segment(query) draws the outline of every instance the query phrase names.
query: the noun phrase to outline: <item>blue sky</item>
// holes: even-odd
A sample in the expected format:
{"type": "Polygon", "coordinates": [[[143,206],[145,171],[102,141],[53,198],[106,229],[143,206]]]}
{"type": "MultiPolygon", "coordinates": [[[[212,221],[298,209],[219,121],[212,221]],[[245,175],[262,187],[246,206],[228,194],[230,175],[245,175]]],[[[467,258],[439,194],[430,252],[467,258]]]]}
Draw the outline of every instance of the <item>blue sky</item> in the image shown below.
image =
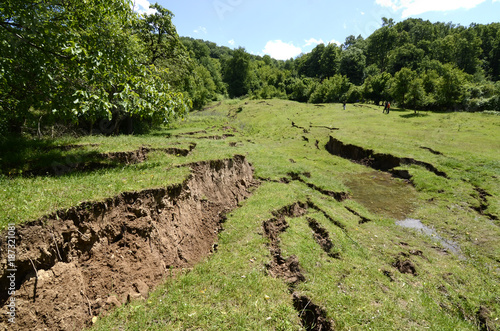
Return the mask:
{"type": "MultiPolygon", "coordinates": [[[[450,22],[467,26],[474,22],[484,24],[500,21],[500,0],[350,0],[338,1],[314,0],[156,0],[159,4],[173,12],[175,16],[173,21],[180,36],[185,36],[212,41],[220,45],[232,48],[243,47],[250,53],[260,55],[268,54],[277,59],[287,59],[310,51],[319,43],[343,43],[348,35],[368,37],[373,31],[380,27],[382,17],[393,18],[397,23],[409,17],[420,18],[434,22],[450,22]]],[[[146,0],[135,0],[136,10],[143,13],[150,3],[146,0]]]]}

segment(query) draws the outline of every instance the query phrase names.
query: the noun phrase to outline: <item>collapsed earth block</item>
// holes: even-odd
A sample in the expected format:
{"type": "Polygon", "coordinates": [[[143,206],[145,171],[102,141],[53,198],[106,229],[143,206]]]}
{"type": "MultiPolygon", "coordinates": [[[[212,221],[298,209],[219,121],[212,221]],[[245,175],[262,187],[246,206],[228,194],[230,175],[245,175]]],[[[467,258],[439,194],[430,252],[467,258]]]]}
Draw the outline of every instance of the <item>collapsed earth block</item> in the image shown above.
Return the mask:
{"type": "Polygon", "coordinates": [[[392,174],[397,177],[401,177],[404,179],[409,179],[409,175],[407,172],[403,172],[393,169],[402,165],[416,165],[421,166],[427,170],[441,177],[448,178],[445,172],[440,171],[431,164],[410,158],[401,158],[388,154],[376,153],[372,150],[350,144],[345,144],[341,141],[330,136],[330,140],[325,147],[327,151],[333,155],[348,159],[356,163],[370,167],[376,170],[393,173],[392,174]]]}
{"type": "MultiPolygon", "coordinates": [[[[0,329],[7,328],[14,330],[67,330],[80,329],[91,324],[92,318],[109,309],[135,299],[147,296],[147,292],[171,274],[171,269],[192,267],[211,253],[226,213],[250,195],[249,189],[255,185],[252,167],[243,156],[235,156],[230,159],[202,162],[190,165],[192,173],[183,183],[165,188],[147,190],[139,192],[127,192],[100,202],[88,202],[66,210],[61,210],[35,221],[19,225],[17,229],[16,286],[16,324],[10,325],[5,314],[0,314],[0,329]]],[[[9,300],[6,289],[9,285],[5,235],[0,237],[0,303],[3,312],[9,300]]]]}

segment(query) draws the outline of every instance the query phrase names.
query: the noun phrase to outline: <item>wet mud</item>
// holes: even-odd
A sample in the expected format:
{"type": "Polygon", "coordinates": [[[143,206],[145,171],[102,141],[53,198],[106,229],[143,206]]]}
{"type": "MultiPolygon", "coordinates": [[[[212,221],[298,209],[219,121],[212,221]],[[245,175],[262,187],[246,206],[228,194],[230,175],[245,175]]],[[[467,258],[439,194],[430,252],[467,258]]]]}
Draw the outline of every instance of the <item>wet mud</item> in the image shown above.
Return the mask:
{"type": "Polygon", "coordinates": [[[441,244],[443,248],[437,247],[435,248],[441,249],[445,253],[450,252],[458,256],[463,258],[462,253],[460,247],[456,242],[442,238],[434,229],[424,225],[420,220],[412,219],[406,219],[404,220],[396,221],[396,225],[398,225],[402,227],[416,230],[432,238],[441,244]]]}
{"type": "MultiPolygon", "coordinates": [[[[182,183],[165,188],[123,193],[113,198],[98,202],[88,202],[67,210],[61,210],[35,221],[20,225],[16,229],[16,243],[17,249],[15,278],[16,322],[14,330],[66,330],[81,329],[90,325],[94,316],[135,299],[147,297],[147,293],[171,274],[172,269],[191,267],[211,254],[226,214],[250,195],[249,189],[254,186],[253,169],[243,156],[236,156],[231,159],[202,162],[190,165],[193,173],[182,183]]],[[[4,312],[10,299],[7,295],[11,282],[7,256],[7,243],[3,234],[0,238],[0,304],[4,312]]],[[[0,329],[7,327],[7,315],[1,314],[0,319],[0,329]]]]}
{"type": "Polygon", "coordinates": [[[391,173],[393,175],[405,179],[409,179],[409,173],[406,172],[394,171],[394,168],[404,165],[415,165],[420,166],[433,173],[444,178],[448,178],[448,176],[443,172],[439,170],[431,164],[413,159],[414,158],[401,158],[388,154],[376,153],[372,150],[350,144],[346,144],[330,136],[330,140],[325,147],[327,151],[333,155],[341,157],[352,161],[353,162],[378,170],[391,173]]]}

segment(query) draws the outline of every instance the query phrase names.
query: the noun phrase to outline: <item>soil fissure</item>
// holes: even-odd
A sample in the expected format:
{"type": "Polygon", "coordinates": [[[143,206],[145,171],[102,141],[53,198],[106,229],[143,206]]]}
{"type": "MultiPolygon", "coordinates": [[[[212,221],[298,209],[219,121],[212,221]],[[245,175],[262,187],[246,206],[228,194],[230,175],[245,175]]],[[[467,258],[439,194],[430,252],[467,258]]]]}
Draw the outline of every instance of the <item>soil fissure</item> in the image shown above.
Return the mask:
{"type": "Polygon", "coordinates": [[[401,158],[388,154],[376,153],[372,150],[350,144],[345,144],[341,141],[330,136],[330,140],[325,147],[327,151],[333,155],[342,157],[356,163],[373,168],[373,169],[391,173],[393,176],[405,179],[410,179],[411,177],[408,171],[400,170],[393,169],[402,165],[418,165],[435,174],[441,177],[448,178],[447,174],[435,168],[432,164],[410,158],[401,158]]]}
{"type": "MultiPolygon", "coordinates": [[[[270,275],[275,278],[281,278],[289,285],[289,289],[292,294],[293,304],[298,313],[303,327],[307,330],[333,330],[334,320],[328,320],[325,309],[317,305],[305,296],[301,295],[294,291],[295,287],[298,283],[307,281],[301,269],[297,255],[292,255],[287,258],[283,257],[281,252],[279,235],[287,230],[289,225],[286,221],[285,217],[294,218],[301,217],[307,214],[309,208],[316,210],[321,210],[310,202],[297,202],[273,212],[273,218],[263,222],[264,235],[270,240],[269,248],[272,260],[267,264],[267,268],[270,275]]],[[[324,228],[315,220],[311,218],[307,218],[309,226],[313,231],[313,236],[316,241],[328,255],[337,258],[339,257],[338,253],[332,253],[333,244],[329,237],[328,231],[324,228]]]]}
{"type": "MultiPolygon", "coordinates": [[[[15,298],[17,306],[16,326],[18,330],[47,328],[52,330],[77,329],[90,325],[93,316],[135,299],[147,296],[147,292],[169,275],[172,268],[188,268],[199,262],[211,253],[226,213],[250,195],[249,189],[255,185],[252,167],[243,156],[236,156],[231,159],[203,162],[191,165],[192,173],[183,183],[165,188],[147,190],[139,192],[127,192],[101,202],[88,202],[66,210],[61,210],[35,221],[17,227],[16,286],[15,298]]],[[[2,254],[0,261],[0,302],[3,309],[9,299],[6,295],[9,284],[7,262],[7,254],[2,254]]],[[[1,252],[6,252],[6,241],[3,235],[0,241],[1,252]]],[[[0,325],[6,326],[6,314],[0,315],[0,325]]]]}

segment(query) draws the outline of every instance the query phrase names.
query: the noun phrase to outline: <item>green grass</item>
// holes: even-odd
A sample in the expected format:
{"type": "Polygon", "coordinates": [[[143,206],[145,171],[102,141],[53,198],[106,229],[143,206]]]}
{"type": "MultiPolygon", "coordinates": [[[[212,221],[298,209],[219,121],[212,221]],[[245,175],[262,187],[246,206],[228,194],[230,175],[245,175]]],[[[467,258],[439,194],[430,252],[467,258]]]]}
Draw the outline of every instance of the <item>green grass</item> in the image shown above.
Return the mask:
{"type": "Polygon", "coordinates": [[[263,235],[262,222],[272,217],[272,212],[298,201],[311,201],[346,227],[342,230],[312,208],[306,216],[315,218],[329,233],[340,259],[329,257],[314,240],[305,216],[286,220],[291,226],[279,236],[283,256],[297,255],[306,280],[294,290],[306,295],[316,304],[322,306],[338,330],[479,330],[480,323],[477,313],[481,306],[488,308],[490,327],[500,329],[500,238],[499,221],[480,214],[472,208],[481,206],[477,187],[488,192],[486,214],[500,215],[500,117],[488,114],[458,113],[421,113],[415,117],[412,110],[393,109],[389,115],[382,114],[382,108],[371,105],[348,105],[346,112],[339,104],[318,106],[278,100],[259,101],[229,100],[208,111],[192,113],[186,121],[142,136],[94,137],[36,142],[16,142],[23,152],[3,155],[0,182],[0,226],[32,220],[61,208],[67,208],[84,201],[100,200],[124,192],[164,186],[184,180],[190,170],[174,166],[205,160],[226,158],[236,154],[245,155],[253,165],[257,178],[266,179],[240,207],[229,214],[220,237],[218,251],[191,270],[180,271],[153,292],[147,300],[133,302],[99,318],[93,330],[297,330],[302,328],[286,283],[267,275],[266,265],[271,259],[266,239],[263,235]],[[54,177],[38,176],[19,176],[19,164],[43,162],[43,147],[69,144],[86,144],[82,149],[66,151],[54,150],[52,157],[63,159],[79,154],[86,158],[91,154],[135,150],[142,146],[153,148],[185,147],[194,142],[197,146],[188,157],[180,157],[157,152],[150,154],[146,162],[54,177]],[[448,178],[439,177],[419,166],[402,166],[412,174],[413,187],[386,187],[387,198],[376,200],[369,197],[386,194],[375,187],[371,178],[372,169],[329,154],[324,148],[330,137],[382,153],[411,158],[429,163],[447,174],[448,178]],[[411,203],[409,217],[421,220],[426,225],[432,227],[444,238],[460,245],[463,256],[441,253],[436,239],[396,225],[390,214],[377,211],[372,202],[390,210],[411,203]],[[357,192],[351,188],[354,178],[366,183],[367,203],[355,198],[339,202],[298,181],[285,184],[277,182],[292,172],[299,174],[304,181],[322,189],[337,192],[357,192]],[[416,267],[417,275],[402,274],[392,265],[401,253],[406,254],[416,267]],[[363,224],[344,207],[349,207],[373,221],[363,224]],[[228,133],[236,135],[223,140],[198,139],[228,133]],[[421,250],[422,256],[408,254],[413,250],[421,250]],[[193,135],[182,134],[202,130],[207,132],[193,135]],[[437,156],[422,146],[442,153],[437,156]],[[292,121],[306,130],[292,127],[292,121]],[[340,128],[334,132],[323,126],[340,128]]]}

